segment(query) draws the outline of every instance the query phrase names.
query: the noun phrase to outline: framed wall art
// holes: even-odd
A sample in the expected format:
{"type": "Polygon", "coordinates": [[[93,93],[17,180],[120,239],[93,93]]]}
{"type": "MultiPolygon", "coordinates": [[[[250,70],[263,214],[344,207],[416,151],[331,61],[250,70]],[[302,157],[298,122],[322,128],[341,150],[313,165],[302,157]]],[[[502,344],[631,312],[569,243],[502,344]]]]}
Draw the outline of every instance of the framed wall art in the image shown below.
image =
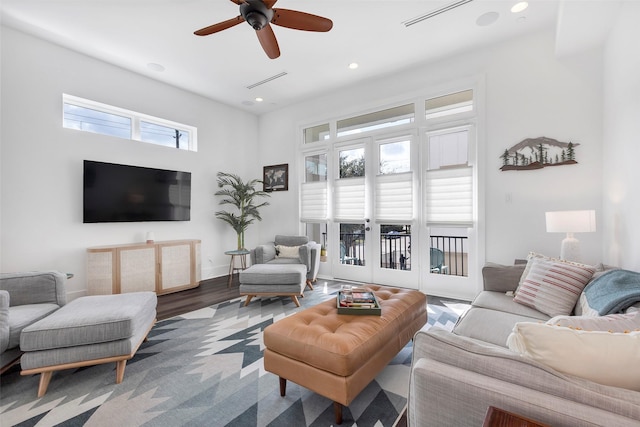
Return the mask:
{"type": "Polygon", "coordinates": [[[288,191],[288,164],[279,164],[281,165],[264,166],[263,171],[263,190],[268,192],[277,191],[288,191]]]}

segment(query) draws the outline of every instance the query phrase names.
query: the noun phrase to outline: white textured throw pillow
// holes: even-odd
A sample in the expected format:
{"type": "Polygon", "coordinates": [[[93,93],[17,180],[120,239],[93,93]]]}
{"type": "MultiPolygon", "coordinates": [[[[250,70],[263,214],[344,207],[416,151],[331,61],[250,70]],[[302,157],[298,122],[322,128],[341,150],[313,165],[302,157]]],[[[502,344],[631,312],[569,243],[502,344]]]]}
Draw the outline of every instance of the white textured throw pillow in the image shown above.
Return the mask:
{"type": "Polygon", "coordinates": [[[299,258],[299,250],[300,246],[291,246],[277,245],[276,247],[277,253],[276,257],[281,258],[299,258]]]}
{"type": "Polygon", "coordinates": [[[542,323],[522,322],[516,324],[507,341],[508,347],[526,357],[550,367],[556,371],[590,380],[605,385],[640,391],[640,331],[624,332],[589,331],[542,323]]]}
{"type": "Polygon", "coordinates": [[[596,317],[592,316],[557,316],[547,321],[547,325],[566,327],[577,330],[594,331],[619,332],[625,333],[636,332],[640,332],[640,312],[632,312],[627,314],[614,314],[596,317]]]}
{"type": "Polygon", "coordinates": [[[595,268],[587,265],[554,259],[530,253],[527,266],[523,274],[521,281],[514,298],[515,302],[531,307],[550,316],[567,315],[571,313],[583,289],[587,284],[595,272],[595,268]]]}

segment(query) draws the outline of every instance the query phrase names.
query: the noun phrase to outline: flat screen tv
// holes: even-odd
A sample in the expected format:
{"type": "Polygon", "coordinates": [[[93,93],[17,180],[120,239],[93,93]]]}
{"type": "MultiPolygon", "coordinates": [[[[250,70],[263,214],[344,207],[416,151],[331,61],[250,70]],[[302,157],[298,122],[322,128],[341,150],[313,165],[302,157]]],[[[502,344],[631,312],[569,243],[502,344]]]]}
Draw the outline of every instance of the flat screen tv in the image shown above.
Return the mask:
{"type": "Polygon", "coordinates": [[[191,173],[93,161],[84,160],[83,196],[83,223],[120,222],[169,221],[190,221],[191,173]]]}

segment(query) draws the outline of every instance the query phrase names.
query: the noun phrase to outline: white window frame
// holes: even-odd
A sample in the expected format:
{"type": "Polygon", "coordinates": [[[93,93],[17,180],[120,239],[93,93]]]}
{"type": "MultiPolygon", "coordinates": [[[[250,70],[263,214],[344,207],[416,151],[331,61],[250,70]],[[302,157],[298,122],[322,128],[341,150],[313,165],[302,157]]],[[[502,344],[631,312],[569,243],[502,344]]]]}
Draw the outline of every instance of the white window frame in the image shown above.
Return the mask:
{"type": "MultiPolygon", "coordinates": [[[[125,109],[63,93],[62,99],[63,101],[63,111],[62,118],[64,127],[64,105],[68,104],[97,111],[129,118],[131,121],[131,140],[143,142],[162,147],[172,148],[162,144],[159,144],[141,139],[140,125],[142,121],[161,126],[180,130],[189,133],[189,138],[188,151],[197,151],[197,128],[192,126],[125,109]]],[[[113,136],[113,135],[99,133],[99,134],[113,136]]]]}

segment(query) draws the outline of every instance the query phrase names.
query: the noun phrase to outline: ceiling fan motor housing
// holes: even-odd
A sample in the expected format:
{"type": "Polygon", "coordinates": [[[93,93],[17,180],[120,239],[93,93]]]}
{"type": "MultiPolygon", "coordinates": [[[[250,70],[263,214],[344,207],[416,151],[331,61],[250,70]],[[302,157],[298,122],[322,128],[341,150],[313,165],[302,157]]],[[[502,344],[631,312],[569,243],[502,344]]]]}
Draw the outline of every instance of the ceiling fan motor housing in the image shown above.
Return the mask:
{"type": "Polygon", "coordinates": [[[247,23],[255,30],[260,30],[266,26],[271,20],[274,14],[273,10],[269,9],[261,0],[245,0],[245,2],[240,5],[240,13],[247,23]]]}

